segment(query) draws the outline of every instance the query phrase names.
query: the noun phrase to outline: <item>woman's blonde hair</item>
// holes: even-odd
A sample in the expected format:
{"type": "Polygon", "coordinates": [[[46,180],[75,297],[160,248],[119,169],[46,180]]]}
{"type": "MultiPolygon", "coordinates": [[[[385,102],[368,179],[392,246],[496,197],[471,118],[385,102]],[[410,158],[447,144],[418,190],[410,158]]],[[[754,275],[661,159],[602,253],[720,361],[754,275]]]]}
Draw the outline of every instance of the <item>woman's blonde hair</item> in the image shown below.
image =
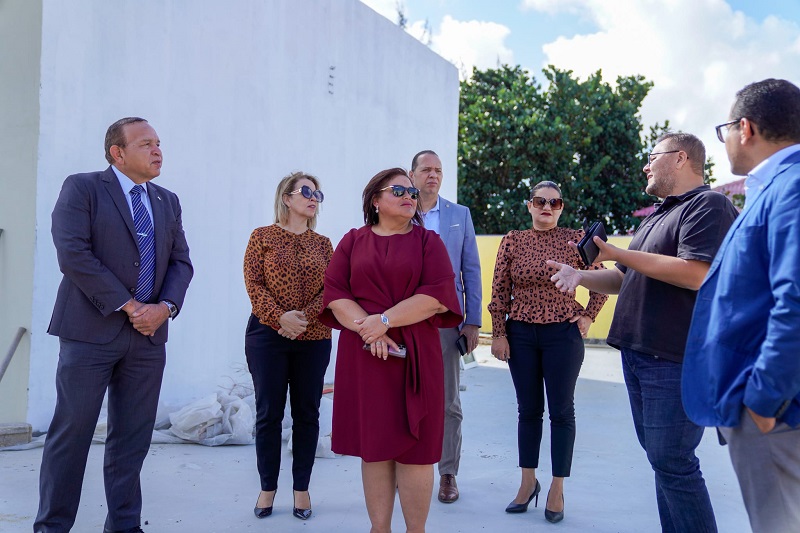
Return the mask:
{"type": "MultiPolygon", "coordinates": [[[[279,183],[276,189],[274,211],[275,214],[274,219],[274,223],[284,224],[288,223],[289,214],[289,210],[283,199],[284,195],[287,195],[297,189],[297,183],[303,179],[308,179],[313,183],[316,189],[320,188],[319,180],[314,176],[298,171],[284,177],[279,183]]],[[[322,204],[318,203],[318,207],[313,217],[307,219],[307,225],[309,229],[315,229],[320,206],[322,204]]]]}

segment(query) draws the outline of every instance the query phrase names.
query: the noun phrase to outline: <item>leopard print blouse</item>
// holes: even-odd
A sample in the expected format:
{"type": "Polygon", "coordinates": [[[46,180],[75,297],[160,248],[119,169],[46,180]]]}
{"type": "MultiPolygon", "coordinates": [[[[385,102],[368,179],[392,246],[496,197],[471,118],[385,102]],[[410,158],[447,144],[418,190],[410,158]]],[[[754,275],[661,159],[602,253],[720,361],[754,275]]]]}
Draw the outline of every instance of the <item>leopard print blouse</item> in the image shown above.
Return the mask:
{"type": "Polygon", "coordinates": [[[321,310],[324,274],[333,253],[331,242],[328,238],[310,230],[298,235],[275,225],[256,228],[252,233],[244,256],[244,276],[246,288],[252,304],[252,312],[262,324],[280,330],[279,317],[289,310],[303,310],[308,321],[307,330],[296,340],[318,340],[331,338],[331,329],[321,324],[318,317],[321,310]]]}
{"type": "MultiPolygon", "coordinates": [[[[567,264],[577,269],[586,269],[577,251],[568,245],[568,241],[578,242],[584,235],[584,231],[558,227],[549,230],[541,231],[536,230],[512,231],[503,238],[498,250],[492,286],[492,297],[488,308],[492,321],[492,337],[505,337],[506,319],[542,324],[564,322],[578,314],[587,316],[594,320],[608,298],[608,295],[592,292],[586,309],[571,296],[561,292],[549,278],[557,271],[545,264],[546,259],[567,264]]],[[[603,264],[591,265],[590,269],[604,269],[603,264]]]]}

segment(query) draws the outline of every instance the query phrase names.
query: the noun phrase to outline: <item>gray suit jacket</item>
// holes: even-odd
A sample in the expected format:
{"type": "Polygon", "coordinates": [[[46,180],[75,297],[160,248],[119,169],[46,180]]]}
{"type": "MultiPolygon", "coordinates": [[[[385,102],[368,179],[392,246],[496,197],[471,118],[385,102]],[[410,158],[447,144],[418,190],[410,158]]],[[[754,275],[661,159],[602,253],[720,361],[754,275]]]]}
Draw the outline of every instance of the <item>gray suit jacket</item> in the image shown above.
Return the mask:
{"type": "Polygon", "coordinates": [[[445,199],[439,195],[439,234],[445,245],[450,258],[455,277],[456,288],[464,317],[464,323],[481,327],[482,322],[482,312],[481,308],[482,292],[480,262],[474,228],[470,212],[468,208],[445,199]]]}
{"type": "MultiPolygon", "coordinates": [[[[139,272],[139,254],[133,218],[123,191],[112,169],[108,167],[105,171],[71,175],[65,181],[52,214],[52,233],[60,269],[64,275],[59,288],[48,333],[67,339],[100,344],[112,341],[128,319],[126,313],[115,311],[134,296],[139,272]]],[[[152,208],[156,250],[156,271],[154,292],[150,304],[167,298],[181,308],[193,271],[182,226],[180,204],[177,195],[150,181],[147,188],[152,208]]],[[[156,345],[167,341],[168,324],[167,320],[150,339],[156,345]]]]}

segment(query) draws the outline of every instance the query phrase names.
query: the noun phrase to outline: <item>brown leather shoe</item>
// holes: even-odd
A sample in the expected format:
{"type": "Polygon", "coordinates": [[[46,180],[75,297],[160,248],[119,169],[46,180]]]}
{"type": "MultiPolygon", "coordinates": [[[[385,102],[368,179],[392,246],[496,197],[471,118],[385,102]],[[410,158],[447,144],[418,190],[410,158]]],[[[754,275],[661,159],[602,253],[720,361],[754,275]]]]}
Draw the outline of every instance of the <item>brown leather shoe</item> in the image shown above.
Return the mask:
{"type": "Polygon", "coordinates": [[[451,474],[446,474],[441,476],[438,497],[439,501],[443,503],[454,503],[459,497],[459,493],[456,482],[455,476],[451,474]]]}

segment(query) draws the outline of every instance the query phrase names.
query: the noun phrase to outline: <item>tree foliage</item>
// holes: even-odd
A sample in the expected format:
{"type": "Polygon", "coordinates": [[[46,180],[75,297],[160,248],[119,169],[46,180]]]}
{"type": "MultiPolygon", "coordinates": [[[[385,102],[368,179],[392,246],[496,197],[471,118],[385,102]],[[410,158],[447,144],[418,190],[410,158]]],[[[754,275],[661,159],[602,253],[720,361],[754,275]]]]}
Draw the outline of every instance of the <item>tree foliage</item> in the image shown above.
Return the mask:
{"type": "Polygon", "coordinates": [[[542,180],[555,181],[562,189],[565,206],[559,225],[578,228],[585,222],[601,220],[609,232],[626,233],[640,222],[631,215],[633,211],[652,202],[653,198],[644,194],[645,180],[642,168],[656,137],[665,131],[668,124],[651,126],[648,137],[643,136],[639,109],[652,84],[640,76],[618,77],[615,87],[603,82],[600,70],[581,82],[572,73],[550,66],[542,72],[548,83],[545,89],[521,67],[503,66],[483,71],[474,68],[472,78],[462,82],[459,119],[458,180],[458,201],[470,207],[477,232],[487,234],[503,234],[513,229],[530,228],[531,220],[523,201],[529,197],[530,186],[542,180]]]}

